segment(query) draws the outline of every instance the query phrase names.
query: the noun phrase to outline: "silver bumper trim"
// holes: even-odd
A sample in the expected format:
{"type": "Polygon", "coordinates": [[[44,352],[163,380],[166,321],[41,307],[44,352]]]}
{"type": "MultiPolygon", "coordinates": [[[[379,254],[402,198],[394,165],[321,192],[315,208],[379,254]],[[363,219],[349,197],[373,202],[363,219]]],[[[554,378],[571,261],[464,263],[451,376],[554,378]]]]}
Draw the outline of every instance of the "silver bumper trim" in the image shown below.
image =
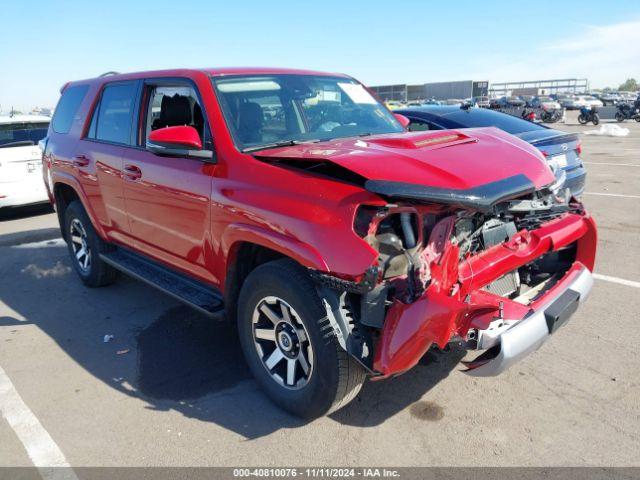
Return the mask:
{"type": "Polygon", "coordinates": [[[570,284],[558,292],[534,313],[528,317],[516,323],[510,328],[505,331],[497,338],[499,346],[493,347],[500,349],[496,357],[478,367],[465,371],[468,375],[479,377],[492,376],[498,375],[520,360],[538,349],[550,336],[549,328],[545,314],[546,310],[564,293],[570,290],[579,293],[579,303],[583,303],[590,293],[593,283],[593,277],[590,271],[583,267],[570,284]]]}

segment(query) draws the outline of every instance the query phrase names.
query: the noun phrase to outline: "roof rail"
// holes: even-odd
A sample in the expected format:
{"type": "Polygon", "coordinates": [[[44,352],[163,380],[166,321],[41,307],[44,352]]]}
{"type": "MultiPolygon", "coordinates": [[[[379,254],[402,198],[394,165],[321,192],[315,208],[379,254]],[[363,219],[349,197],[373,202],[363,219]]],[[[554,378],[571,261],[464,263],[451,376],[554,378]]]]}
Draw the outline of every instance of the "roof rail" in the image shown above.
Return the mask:
{"type": "Polygon", "coordinates": [[[119,72],[113,71],[109,71],[99,75],[98,79],[99,78],[113,75],[117,75],[121,73],[119,72]]]}

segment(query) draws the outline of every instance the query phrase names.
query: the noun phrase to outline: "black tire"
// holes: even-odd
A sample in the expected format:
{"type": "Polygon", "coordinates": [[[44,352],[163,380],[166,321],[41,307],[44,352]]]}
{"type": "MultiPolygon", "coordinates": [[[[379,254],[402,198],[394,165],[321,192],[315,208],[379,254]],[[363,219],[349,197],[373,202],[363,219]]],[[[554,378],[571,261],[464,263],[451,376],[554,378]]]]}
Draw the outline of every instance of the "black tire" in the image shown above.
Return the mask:
{"type": "Polygon", "coordinates": [[[579,114],[577,118],[578,122],[583,125],[584,125],[588,122],[587,121],[583,114],[579,114]]]}
{"type": "Polygon", "coordinates": [[[113,249],[111,245],[103,241],[97,234],[82,204],[77,200],[70,203],[66,209],[64,225],[67,244],[72,264],[83,283],[90,287],[99,287],[109,285],[117,279],[117,271],[99,258],[100,253],[105,253],[113,249]],[[83,247],[88,254],[88,262],[86,254],[78,258],[77,252],[83,247]],[[74,234],[84,230],[84,236],[80,234],[80,243],[78,243],[78,235],[74,234]]]}
{"type": "Polygon", "coordinates": [[[623,122],[625,120],[625,116],[620,112],[616,112],[615,117],[616,121],[621,122],[623,122]]]}
{"type": "Polygon", "coordinates": [[[600,122],[600,118],[598,114],[594,114],[592,118],[592,121],[594,125],[598,125],[600,122]]]}
{"type": "MultiPolygon", "coordinates": [[[[312,419],[329,414],[345,406],[357,395],[366,379],[366,371],[342,349],[338,343],[314,284],[305,270],[293,261],[285,259],[270,262],[257,267],[245,281],[240,294],[238,305],[238,329],[244,356],[256,380],[274,403],[288,412],[305,419],[312,419]],[[256,340],[257,336],[254,331],[260,330],[264,331],[270,328],[260,328],[253,320],[263,318],[259,307],[267,300],[276,298],[291,308],[291,317],[304,326],[304,334],[308,336],[307,347],[310,343],[312,355],[307,365],[309,373],[307,379],[300,365],[293,368],[301,376],[302,386],[291,384],[290,388],[283,384],[289,381],[275,376],[276,369],[289,365],[291,359],[285,357],[271,368],[267,366],[270,346],[276,347],[270,353],[281,348],[282,343],[274,340],[256,340]],[[261,344],[259,352],[257,344],[261,344]]],[[[274,331],[279,332],[275,322],[271,322],[275,326],[274,331]]]]}

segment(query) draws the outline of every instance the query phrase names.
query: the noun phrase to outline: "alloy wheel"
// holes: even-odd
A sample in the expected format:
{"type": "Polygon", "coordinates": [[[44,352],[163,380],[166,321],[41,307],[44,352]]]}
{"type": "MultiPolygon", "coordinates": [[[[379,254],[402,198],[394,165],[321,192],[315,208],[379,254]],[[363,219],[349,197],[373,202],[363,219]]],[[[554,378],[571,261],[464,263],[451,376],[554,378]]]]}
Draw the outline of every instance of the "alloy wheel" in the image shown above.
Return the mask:
{"type": "Polygon", "coordinates": [[[91,267],[91,251],[89,245],[86,231],[80,220],[75,217],[71,222],[69,236],[74,256],[78,266],[83,273],[87,273],[91,267]]]}
{"type": "Polygon", "coordinates": [[[313,372],[314,356],[308,333],[297,312],[286,302],[280,298],[273,296],[268,296],[259,301],[254,309],[252,319],[252,327],[254,346],[263,366],[270,375],[272,379],[285,388],[294,389],[300,389],[307,384],[313,372]]]}

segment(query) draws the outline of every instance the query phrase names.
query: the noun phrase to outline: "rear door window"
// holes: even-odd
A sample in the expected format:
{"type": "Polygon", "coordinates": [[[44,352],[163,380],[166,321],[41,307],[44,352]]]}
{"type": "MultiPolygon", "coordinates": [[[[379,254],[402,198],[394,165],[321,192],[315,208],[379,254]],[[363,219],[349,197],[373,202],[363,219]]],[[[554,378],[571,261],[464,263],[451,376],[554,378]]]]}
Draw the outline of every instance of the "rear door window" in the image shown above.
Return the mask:
{"type": "Polygon", "coordinates": [[[99,104],[95,108],[88,136],[90,138],[107,142],[128,145],[131,143],[131,132],[134,106],[137,89],[137,82],[122,83],[107,85],[103,90],[99,104]]]}
{"type": "Polygon", "coordinates": [[[52,121],[53,130],[57,133],[62,134],[67,134],[70,130],[75,116],[81,103],[85,96],[88,90],[88,85],[69,86],[64,90],[56,108],[54,114],[52,121]]]}

